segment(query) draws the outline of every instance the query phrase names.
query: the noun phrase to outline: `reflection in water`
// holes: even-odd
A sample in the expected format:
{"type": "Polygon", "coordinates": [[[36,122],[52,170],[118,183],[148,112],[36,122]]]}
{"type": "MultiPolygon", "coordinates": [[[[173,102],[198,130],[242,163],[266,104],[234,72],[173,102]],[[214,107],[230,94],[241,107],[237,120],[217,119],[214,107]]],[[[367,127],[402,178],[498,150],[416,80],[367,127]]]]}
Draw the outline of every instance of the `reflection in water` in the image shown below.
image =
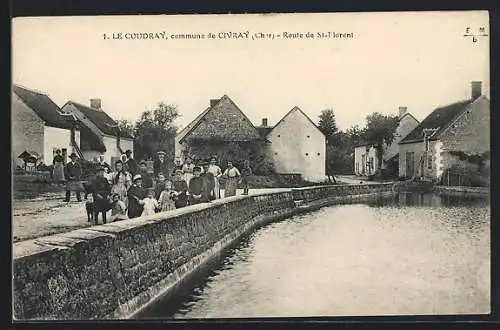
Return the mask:
{"type": "Polygon", "coordinates": [[[206,318],[219,317],[317,316],[476,314],[490,313],[490,210],[487,200],[467,197],[449,197],[427,194],[400,194],[399,196],[379,199],[371,203],[333,206],[266,226],[245,239],[207,276],[172,309],[172,302],[159,304],[144,317],[206,318]]]}

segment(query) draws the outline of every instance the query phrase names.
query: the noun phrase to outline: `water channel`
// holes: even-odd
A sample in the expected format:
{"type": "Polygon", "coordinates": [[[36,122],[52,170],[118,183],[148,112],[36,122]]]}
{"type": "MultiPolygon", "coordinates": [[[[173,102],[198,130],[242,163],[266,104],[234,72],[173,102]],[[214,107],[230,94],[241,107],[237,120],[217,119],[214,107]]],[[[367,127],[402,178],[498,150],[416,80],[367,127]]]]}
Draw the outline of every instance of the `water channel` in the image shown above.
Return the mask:
{"type": "Polygon", "coordinates": [[[228,318],[273,317],[408,315],[480,314],[490,313],[490,210],[489,199],[458,196],[442,196],[434,194],[401,194],[367,203],[336,205],[265,226],[248,235],[190,285],[171,299],[156,304],[138,318],[228,318]]]}

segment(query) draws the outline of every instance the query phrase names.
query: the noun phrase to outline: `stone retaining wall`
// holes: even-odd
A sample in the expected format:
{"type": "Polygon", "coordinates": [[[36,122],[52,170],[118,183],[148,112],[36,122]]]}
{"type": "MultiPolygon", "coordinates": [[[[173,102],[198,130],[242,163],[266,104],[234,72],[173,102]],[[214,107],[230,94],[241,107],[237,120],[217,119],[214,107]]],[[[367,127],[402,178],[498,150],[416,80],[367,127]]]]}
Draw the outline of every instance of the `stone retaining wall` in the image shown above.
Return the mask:
{"type": "Polygon", "coordinates": [[[165,294],[171,294],[187,277],[249,230],[272,221],[289,217],[295,213],[342,201],[351,201],[361,196],[369,196],[392,192],[390,184],[366,184],[360,185],[345,185],[292,189],[287,191],[249,196],[237,196],[142,218],[112,223],[17,243],[13,245],[13,302],[15,319],[40,319],[49,320],[72,319],[111,319],[130,318],[165,294]]]}

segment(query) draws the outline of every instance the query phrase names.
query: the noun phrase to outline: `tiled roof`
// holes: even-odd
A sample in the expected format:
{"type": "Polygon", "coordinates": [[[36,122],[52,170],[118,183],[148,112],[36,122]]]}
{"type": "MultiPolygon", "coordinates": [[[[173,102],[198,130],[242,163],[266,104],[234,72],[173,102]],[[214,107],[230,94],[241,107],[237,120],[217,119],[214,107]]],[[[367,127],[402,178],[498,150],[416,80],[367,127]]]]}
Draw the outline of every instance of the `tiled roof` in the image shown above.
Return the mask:
{"type": "Polygon", "coordinates": [[[13,85],[13,92],[30,108],[44,121],[47,126],[66,129],[71,129],[73,125],[69,118],[61,115],[59,107],[45,94],[27,89],[17,85],[13,85]]]}
{"type": "Polygon", "coordinates": [[[189,124],[187,131],[180,131],[185,135],[178,140],[182,142],[186,139],[217,139],[223,141],[252,141],[262,139],[255,127],[237,105],[225,94],[218,102],[211,102],[212,106],[207,110],[204,111],[202,115],[197,117],[193,122],[189,124]]]}
{"type": "MultiPolygon", "coordinates": [[[[74,106],[80,111],[91,121],[105,134],[115,136],[117,132],[115,126],[118,124],[108,115],[103,111],[94,109],[90,107],[73,101],[69,101],[68,104],[72,104],[74,106]]],[[[125,132],[122,132],[122,137],[132,139],[133,137],[129,134],[125,132]]]]}
{"type": "Polygon", "coordinates": [[[469,106],[474,100],[470,99],[443,106],[436,109],[430,114],[412,131],[404,138],[398,143],[401,144],[417,142],[423,141],[424,136],[423,133],[424,129],[438,129],[432,136],[438,136],[443,130],[447,128],[449,124],[469,106]]]}

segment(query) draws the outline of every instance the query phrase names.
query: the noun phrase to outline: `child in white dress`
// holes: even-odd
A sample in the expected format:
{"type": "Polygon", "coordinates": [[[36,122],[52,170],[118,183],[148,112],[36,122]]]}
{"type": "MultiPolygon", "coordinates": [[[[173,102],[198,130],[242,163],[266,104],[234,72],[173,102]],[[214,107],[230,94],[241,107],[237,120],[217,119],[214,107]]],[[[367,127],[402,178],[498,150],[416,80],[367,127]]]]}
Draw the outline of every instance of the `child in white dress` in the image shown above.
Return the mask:
{"type": "Polygon", "coordinates": [[[144,200],[143,198],[144,204],[144,209],[141,215],[142,216],[150,215],[155,214],[158,209],[159,209],[159,204],[157,200],[154,198],[155,194],[154,189],[150,188],[149,188],[147,192],[147,196],[144,200]]]}

